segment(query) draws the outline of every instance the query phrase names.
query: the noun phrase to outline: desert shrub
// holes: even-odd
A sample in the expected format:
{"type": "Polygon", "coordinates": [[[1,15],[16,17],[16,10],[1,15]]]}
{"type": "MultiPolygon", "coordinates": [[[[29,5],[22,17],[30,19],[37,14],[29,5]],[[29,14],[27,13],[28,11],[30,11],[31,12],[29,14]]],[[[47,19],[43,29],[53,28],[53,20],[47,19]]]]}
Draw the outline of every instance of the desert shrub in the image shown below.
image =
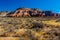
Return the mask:
{"type": "Polygon", "coordinates": [[[56,32],[53,34],[56,36],[58,36],[58,33],[56,32]]]}
{"type": "Polygon", "coordinates": [[[41,30],[43,28],[43,24],[41,23],[35,22],[31,23],[34,25],[30,28],[33,29],[37,31],[41,30]]]}
{"type": "Polygon", "coordinates": [[[59,36],[59,40],[60,38],[60,33],[58,34],[59,36]]]}
{"type": "Polygon", "coordinates": [[[52,30],[48,31],[48,33],[52,34],[56,32],[56,30],[52,30]]]}
{"type": "Polygon", "coordinates": [[[56,21],[56,22],[60,22],[60,19],[59,19],[57,20],[56,21]]]}
{"type": "Polygon", "coordinates": [[[34,30],[30,30],[30,29],[26,31],[27,33],[26,34],[30,40],[37,40],[39,39],[34,36],[34,33],[31,32],[34,30]]]}

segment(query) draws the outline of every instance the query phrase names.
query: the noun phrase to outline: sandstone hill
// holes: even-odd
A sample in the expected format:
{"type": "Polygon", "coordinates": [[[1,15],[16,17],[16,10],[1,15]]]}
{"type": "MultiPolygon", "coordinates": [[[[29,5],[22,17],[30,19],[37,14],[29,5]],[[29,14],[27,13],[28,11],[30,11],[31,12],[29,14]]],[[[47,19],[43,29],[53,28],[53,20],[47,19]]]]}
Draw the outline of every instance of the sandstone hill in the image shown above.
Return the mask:
{"type": "Polygon", "coordinates": [[[0,16],[4,16],[11,17],[40,17],[51,16],[56,17],[60,17],[60,14],[52,12],[53,11],[43,11],[36,8],[17,8],[15,11],[11,12],[0,12],[0,16]]]}

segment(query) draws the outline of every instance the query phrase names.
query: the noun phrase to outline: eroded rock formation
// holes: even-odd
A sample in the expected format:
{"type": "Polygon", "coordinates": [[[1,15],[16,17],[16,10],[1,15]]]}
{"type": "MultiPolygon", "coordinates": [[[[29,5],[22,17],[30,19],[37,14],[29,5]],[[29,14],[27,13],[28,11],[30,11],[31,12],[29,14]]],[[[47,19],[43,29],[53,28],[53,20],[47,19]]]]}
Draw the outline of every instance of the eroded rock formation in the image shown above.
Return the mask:
{"type": "Polygon", "coordinates": [[[14,11],[12,12],[0,12],[0,16],[4,16],[13,17],[43,17],[48,16],[59,17],[60,15],[56,13],[54,13],[51,11],[45,11],[39,10],[35,8],[19,8],[14,11]]]}

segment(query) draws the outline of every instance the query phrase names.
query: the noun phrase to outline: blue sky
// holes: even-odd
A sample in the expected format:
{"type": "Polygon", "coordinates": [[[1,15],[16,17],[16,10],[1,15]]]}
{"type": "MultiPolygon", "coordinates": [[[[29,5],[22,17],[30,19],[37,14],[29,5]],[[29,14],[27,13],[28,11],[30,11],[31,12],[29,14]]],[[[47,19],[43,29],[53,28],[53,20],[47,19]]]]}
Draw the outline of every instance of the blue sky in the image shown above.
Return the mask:
{"type": "Polygon", "coordinates": [[[60,12],[60,0],[0,0],[0,11],[13,11],[18,8],[21,7],[23,7],[34,8],[38,8],[42,10],[50,10],[54,12],[60,12]]]}

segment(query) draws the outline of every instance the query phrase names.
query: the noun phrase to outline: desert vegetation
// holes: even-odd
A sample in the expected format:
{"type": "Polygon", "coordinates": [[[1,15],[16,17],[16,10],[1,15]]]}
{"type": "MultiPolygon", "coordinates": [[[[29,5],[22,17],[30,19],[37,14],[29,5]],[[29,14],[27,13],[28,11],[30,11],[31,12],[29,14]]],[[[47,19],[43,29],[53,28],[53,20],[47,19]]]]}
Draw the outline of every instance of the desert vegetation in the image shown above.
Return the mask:
{"type": "Polygon", "coordinates": [[[6,39],[13,40],[60,40],[60,22],[57,20],[60,20],[60,18],[59,18],[51,17],[53,18],[49,17],[36,17],[26,18],[22,17],[24,18],[20,17],[22,18],[10,17],[0,17],[0,39],[3,40],[8,40],[6,39]]]}

